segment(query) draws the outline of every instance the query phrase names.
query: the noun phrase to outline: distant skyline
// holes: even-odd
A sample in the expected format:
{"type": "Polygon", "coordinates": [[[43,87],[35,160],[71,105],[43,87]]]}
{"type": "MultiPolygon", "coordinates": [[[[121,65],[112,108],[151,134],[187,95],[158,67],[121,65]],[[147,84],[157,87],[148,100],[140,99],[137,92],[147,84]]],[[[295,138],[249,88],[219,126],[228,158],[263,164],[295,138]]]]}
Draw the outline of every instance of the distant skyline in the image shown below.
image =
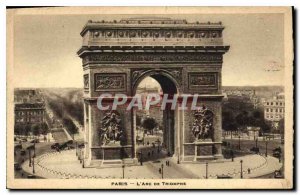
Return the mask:
{"type": "MultiPolygon", "coordinates": [[[[82,38],[79,34],[85,24],[89,20],[119,20],[123,18],[140,17],[140,15],[31,15],[17,15],[14,19],[14,86],[23,88],[56,87],[72,87],[83,88],[83,72],[81,59],[75,54],[81,46],[82,38]]],[[[203,14],[201,15],[155,15],[159,17],[169,17],[175,19],[185,19],[189,22],[194,22],[196,21],[205,22],[209,21],[214,22],[222,21],[225,27],[223,34],[225,44],[230,45],[230,51],[225,54],[223,59],[222,80],[222,86],[280,86],[284,85],[284,59],[283,14],[203,14]]],[[[148,15],[150,17],[154,15],[148,15]]]]}

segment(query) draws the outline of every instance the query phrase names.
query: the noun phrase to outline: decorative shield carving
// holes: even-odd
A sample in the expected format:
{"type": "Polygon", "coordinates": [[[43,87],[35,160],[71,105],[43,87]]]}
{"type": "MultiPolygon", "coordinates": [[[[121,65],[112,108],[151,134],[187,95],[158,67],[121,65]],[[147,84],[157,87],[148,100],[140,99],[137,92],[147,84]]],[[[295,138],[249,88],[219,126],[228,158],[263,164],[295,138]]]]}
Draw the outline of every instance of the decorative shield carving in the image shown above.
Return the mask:
{"type": "Polygon", "coordinates": [[[212,111],[208,109],[204,106],[202,106],[202,108],[194,112],[194,119],[192,128],[192,132],[196,139],[196,141],[200,140],[211,139],[213,130],[213,119],[214,115],[212,111]]]}

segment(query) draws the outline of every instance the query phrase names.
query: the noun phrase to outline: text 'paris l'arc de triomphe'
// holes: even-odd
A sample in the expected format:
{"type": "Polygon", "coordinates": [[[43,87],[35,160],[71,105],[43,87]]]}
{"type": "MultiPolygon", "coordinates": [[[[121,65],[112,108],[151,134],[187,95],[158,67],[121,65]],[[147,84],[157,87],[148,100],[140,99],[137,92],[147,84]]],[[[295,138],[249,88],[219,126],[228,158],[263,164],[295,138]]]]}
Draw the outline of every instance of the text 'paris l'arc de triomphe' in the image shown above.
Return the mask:
{"type": "MultiPolygon", "coordinates": [[[[114,111],[105,111],[97,109],[97,98],[103,93],[117,94],[122,93],[130,97],[135,95],[138,84],[145,78],[150,76],[159,82],[164,93],[180,96],[184,94],[199,94],[198,103],[204,109],[197,111],[163,110],[164,130],[164,144],[169,153],[183,162],[191,162],[222,158],[222,132],[221,103],[222,99],[221,86],[221,73],[224,54],[229,50],[229,46],[223,44],[222,34],[224,27],[221,22],[215,23],[189,23],[185,20],[175,20],[168,18],[133,18],[110,22],[104,21],[88,21],[81,32],[82,40],[82,46],[77,53],[82,60],[84,84],[84,118],[85,146],[84,153],[85,165],[90,166],[96,164],[121,160],[126,163],[134,163],[139,158],[136,149],[136,127],[135,123],[136,117],[135,109],[128,112],[123,106],[114,111]],[[111,130],[120,131],[118,138],[114,136],[110,139],[112,143],[108,143],[103,140],[108,135],[103,133],[111,130]],[[204,137],[196,133],[204,128],[207,133],[204,137]]],[[[111,104],[108,98],[104,103],[111,104]]]]}

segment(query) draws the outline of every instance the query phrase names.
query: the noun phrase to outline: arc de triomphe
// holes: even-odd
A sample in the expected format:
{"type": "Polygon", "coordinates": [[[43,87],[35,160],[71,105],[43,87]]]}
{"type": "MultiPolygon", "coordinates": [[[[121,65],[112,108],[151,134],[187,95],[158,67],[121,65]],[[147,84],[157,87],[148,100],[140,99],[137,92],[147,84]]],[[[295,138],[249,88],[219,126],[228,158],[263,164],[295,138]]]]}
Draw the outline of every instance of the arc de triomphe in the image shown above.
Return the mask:
{"type": "MultiPolygon", "coordinates": [[[[91,166],[106,162],[111,163],[121,161],[127,163],[134,163],[139,157],[136,150],[136,139],[135,110],[127,111],[121,106],[116,112],[104,111],[97,109],[97,98],[103,93],[117,94],[122,93],[130,97],[135,95],[138,84],[146,77],[150,76],[159,82],[164,93],[176,95],[180,98],[185,94],[193,95],[198,94],[198,100],[197,105],[202,106],[202,110],[195,111],[167,110],[163,111],[164,125],[164,143],[167,151],[182,162],[197,161],[222,158],[221,141],[222,143],[221,110],[222,95],[221,90],[221,73],[224,54],[229,50],[229,46],[223,44],[222,32],[224,28],[221,22],[217,23],[189,23],[185,20],[175,20],[168,18],[134,18],[111,22],[103,21],[88,21],[81,33],[83,40],[78,54],[82,60],[84,84],[84,117],[85,147],[84,151],[85,165],[91,166]],[[118,141],[117,136],[108,138],[103,132],[113,130],[122,132],[118,141]],[[203,127],[208,133],[204,135],[198,133],[203,127]],[[107,142],[103,139],[111,140],[107,142]]],[[[111,104],[111,97],[102,101],[107,104],[111,104]]]]}

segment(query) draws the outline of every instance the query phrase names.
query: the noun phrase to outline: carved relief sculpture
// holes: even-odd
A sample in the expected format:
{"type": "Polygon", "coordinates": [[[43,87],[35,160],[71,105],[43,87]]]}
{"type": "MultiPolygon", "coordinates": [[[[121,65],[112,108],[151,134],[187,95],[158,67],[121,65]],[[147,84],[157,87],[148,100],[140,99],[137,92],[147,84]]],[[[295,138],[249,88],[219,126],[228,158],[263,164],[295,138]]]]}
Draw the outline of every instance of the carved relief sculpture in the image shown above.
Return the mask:
{"type": "Polygon", "coordinates": [[[101,145],[105,145],[114,144],[121,145],[121,142],[124,141],[125,137],[124,136],[124,132],[121,126],[121,121],[119,113],[116,111],[111,111],[106,113],[101,122],[100,137],[100,141],[101,145]]]}
{"type": "Polygon", "coordinates": [[[89,76],[90,75],[86,74],[84,76],[84,89],[89,89],[89,76]]]}
{"type": "Polygon", "coordinates": [[[106,74],[98,73],[100,74],[95,74],[95,90],[98,91],[125,91],[126,89],[126,84],[125,86],[126,80],[126,74],[122,73],[106,74]]]}
{"type": "Polygon", "coordinates": [[[211,89],[217,89],[218,87],[218,73],[214,72],[209,72],[205,73],[189,73],[188,78],[189,76],[189,89],[198,89],[202,88],[211,89]]]}
{"type": "Polygon", "coordinates": [[[195,137],[196,141],[208,139],[211,139],[213,130],[213,117],[214,115],[212,111],[208,109],[204,106],[202,106],[202,108],[194,112],[194,119],[192,127],[192,132],[195,137]]]}

